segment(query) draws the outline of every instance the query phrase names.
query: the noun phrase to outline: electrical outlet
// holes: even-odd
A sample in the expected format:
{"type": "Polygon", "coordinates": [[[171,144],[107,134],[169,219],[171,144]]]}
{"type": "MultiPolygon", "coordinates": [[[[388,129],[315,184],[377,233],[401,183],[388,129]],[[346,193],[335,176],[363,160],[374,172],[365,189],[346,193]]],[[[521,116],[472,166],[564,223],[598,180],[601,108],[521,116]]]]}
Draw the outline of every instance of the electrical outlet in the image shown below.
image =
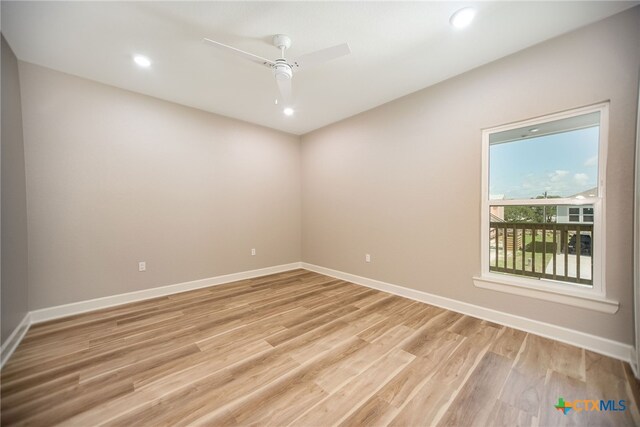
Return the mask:
{"type": "Polygon", "coordinates": [[[142,272],[146,271],[146,262],[143,261],[138,263],[139,268],[139,272],[142,272]]]}
{"type": "Polygon", "coordinates": [[[365,254],[365,261],[368,263],[372,262],[371,261],[371,255],[369,254],[365,254]]]}
{"type": "Polygon", "coordinates": [[[256,255],[256,250],[257,249],[253,248],[251,250],[251,255],[254,256],[256,255]]]}

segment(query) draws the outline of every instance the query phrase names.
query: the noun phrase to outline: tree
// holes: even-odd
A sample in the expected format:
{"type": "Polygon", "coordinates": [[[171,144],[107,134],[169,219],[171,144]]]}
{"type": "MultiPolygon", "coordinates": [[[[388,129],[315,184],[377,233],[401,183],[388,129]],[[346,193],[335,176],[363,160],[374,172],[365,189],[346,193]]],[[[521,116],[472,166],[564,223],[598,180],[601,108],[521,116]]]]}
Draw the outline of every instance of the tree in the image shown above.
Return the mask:
{"type": "MultiPolygon", "coordinates": [[[[523,205],[519,206],[504,206],[504,219],[508,222],[530,222],[537,223],[548,222],[546,223],[554,222],[557,212],[556,206],[528,205],[523,205]]],[[[536,196],[535,199],[542,199],[559,198],[559,196],[548,196],[546,193],[542,195],[536,196]]]]}
{"type": "Polygon", "coordinates": [[[505,221],[510,222],[542,222],[542,215],[537,213],[533,206],[504,206],[504,216],[505,221]]]}

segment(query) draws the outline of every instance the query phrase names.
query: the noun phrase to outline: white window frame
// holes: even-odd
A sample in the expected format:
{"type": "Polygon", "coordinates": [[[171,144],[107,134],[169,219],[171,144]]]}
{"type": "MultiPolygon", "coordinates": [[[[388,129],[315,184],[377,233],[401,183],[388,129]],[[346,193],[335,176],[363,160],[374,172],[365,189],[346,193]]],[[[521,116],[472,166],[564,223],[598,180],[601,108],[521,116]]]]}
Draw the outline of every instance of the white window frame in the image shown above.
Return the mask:
{"type": "Polygon", "coordinates": [[[609,119],[609,102],[598,104],[486,129],[482,129],[482,178],[481,229],[481,277],[474,277],[474,285],[481,288],[536,298],[609,313],[617,312],[619,303],[606,298],[605,265],[606,235],[605,231],[606,173],[609,119]],[[496,133],[518,128],[538,125],[548,122],[600,111],[600,129],[598,155],[598,196],[578,199],[572,198],[501,200],[490,200],[489,183],[489,161],[490,135],[496,133]],[[542,278],[538,279],[492,272],[489,270],[490,256],[489,249],[490,219],[489,210],[491,205],[594,205],[593,239],[594,243],[592,259],[593,265],[592,286],[555,281],[542,278]]]}

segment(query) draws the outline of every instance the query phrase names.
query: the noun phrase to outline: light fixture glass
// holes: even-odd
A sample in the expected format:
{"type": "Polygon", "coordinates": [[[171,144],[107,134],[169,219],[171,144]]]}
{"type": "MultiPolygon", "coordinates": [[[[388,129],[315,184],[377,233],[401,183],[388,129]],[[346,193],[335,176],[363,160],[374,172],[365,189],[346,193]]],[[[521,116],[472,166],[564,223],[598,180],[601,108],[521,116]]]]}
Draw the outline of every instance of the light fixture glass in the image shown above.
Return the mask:
{"type": "Polygon", "coordinates": [[[283,113],[287,116],[292,116],[294,114],[294,110],[292,108],[288,107],[287,107],[283,109],[283,113]]]}
{"type": "Polygon", "coordinates": [[[135,55],[133,59],[136,64],[141,67],[146,68],[150,67],[151,63],[150,59],[142,55],[135,55]]]}
{"type": "Polygon", "coordinates": [[[467,27],[473,20],[476,14],[475,9],[469,7],[463,8],[457,11],[452,15],[450,19],[450,23],[454,28],[461,29],[467,27]]]}

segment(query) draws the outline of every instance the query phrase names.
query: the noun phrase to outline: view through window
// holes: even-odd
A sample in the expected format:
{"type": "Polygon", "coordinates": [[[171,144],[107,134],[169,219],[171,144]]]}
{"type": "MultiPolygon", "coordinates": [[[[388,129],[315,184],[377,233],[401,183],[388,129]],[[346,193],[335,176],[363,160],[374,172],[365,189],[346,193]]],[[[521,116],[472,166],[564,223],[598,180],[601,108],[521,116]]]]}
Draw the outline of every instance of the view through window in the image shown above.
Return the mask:
{"type": "Polygon", "coordinates": [[[594,284],[594,260],[601,248],[597,239],[602,203],[601,185],[599,185],[601,124],[603,110],[595,107],[594,111],[565,115],[560,119],[538,122],[534,125],[518,126],[490,133],[488,137],[488,190],[485,206],[488,211],[488,241],[484,242],[488,250],[488,271],[492,272],[580,285],[591,288],[594,284]]]}

